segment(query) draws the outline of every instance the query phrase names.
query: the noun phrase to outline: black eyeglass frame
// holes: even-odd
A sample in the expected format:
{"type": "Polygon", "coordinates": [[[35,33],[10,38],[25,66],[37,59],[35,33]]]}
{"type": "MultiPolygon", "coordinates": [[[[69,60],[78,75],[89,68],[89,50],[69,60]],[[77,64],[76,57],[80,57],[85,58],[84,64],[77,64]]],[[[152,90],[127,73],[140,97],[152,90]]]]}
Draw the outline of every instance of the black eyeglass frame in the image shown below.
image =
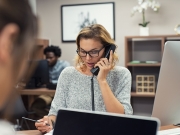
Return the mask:
{"type": "Polygon", "coordinates": [[[86,57],[88,53],[90,57],[98,57],[99,55],[99,52],[104,48],[108,46],[103,46],[100,50],[96,50],[98,53],[98,55],[96,56],[90,56],[92,55],[88,52],[93,52],[91,51],[83,51],[87,54],[84,56],[80,56],[78,48],[76,51],[77,53],[80,57],[86,57]]]}

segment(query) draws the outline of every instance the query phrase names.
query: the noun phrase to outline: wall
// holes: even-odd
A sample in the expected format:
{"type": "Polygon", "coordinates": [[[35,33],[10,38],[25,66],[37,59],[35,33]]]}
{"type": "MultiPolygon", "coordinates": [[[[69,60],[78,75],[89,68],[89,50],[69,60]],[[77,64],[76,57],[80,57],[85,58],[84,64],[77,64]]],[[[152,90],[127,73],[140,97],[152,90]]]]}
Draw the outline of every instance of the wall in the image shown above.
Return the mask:
{"type": "Polygon", "coordinates": [[[29,0],[29,2],[31,6],[34,13],[35,15],[36,13],[36,0],[29,0]]]}
{"type": "MultiPolygon", "coordinates": [[[[40,31],[40,38],[50,39],[50,43],[55,45],[59,45],[61,47],[62,51],[62,55],[61,59],[68,60],[73,66],[73,59],[76,53],[75,51],[76,49],[76,44],[74,43],[62,43],[61,40],[61,27],[60,9],[61,5],[68,4],[75,4],[105,2],[110,2],[112,1],[104,0],[85,0],[87,1],[79,0],[37,0],[36,7],[37,5],[37,15],[39,16],[41,23],[40,21],[41,26],[40,31]]],[[[115,41],[118,46],[118,50],[117,51],[120,57],[120,60],[118,64],[124,66],[124,37],[127,36],[135,35],[139,35],[139,28],[138,24],[141,22],[142,18],[141,19],[141,14],[138,13],[133,17],[130,16],[131,12],[131,10],[136,4],[137,6],[137,0],[114,0],[115,4],[115,31],[116,39],[115,41]]],[[[175,25],[180,24],[180,10],[179,6],[180,4],[180,0],[157,0],[161,3],[161,7],[160,10],[157,14],[150,9],[146,12],[146,15],[147,21],[150,21],[150,24],[148,25],[150,29],[150,35],[169,34],[175,34],[174,29],[175,25]]]]}

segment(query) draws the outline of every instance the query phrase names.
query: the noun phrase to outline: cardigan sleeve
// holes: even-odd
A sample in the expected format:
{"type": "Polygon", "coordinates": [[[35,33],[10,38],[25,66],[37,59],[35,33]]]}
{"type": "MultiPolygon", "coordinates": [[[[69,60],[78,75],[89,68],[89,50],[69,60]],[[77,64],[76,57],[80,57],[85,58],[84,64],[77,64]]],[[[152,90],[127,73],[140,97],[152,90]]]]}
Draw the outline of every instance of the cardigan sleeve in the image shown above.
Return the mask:
{"type": "Polygon", "coordinates": [[[130,100],[131,98],[131,83],[132,79],[130,71],[126,68],[125,67],[121,67],[120,69],[120,73],[119,71],[116,75],[117,84],[115,85],[117,85],[115,95],[119,102],[123,105],[125,112],[125,114],[133,114],[133,111],[130,100]]]}
{"type": "Polygon", "coordinates": [[[59,77],[57,86],[54,98],[51,104],[51,107],[48,115],[57,115],[58,110],[61,108],[66,108],[66,100],[67,92],[68,86],[67,88],[68,80],[68,76],[67,78],[68,74],[67,75],[68,71],[68,68],[65,68],[61,73],[59,77]]]}

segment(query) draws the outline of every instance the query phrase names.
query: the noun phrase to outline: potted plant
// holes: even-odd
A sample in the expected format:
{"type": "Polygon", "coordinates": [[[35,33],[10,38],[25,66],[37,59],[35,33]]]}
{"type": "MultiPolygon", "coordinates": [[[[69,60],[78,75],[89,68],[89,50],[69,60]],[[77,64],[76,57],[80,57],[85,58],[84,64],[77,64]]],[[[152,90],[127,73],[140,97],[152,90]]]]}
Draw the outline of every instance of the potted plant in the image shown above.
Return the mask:
{"type": "Polygon", "coordinates": [[[131,16],[132,16],[136,15],[134,14],[138,12],[142,14],[142,23],[139,23],[140,27],[140,35],[149,35],[149,27],[146,26],[150,23],[150,21],[146,21],[145,15],[145,11],[149,8],[153,9],[153,11],[158,12],[158,11],[160,7],[160,3],[154,0],[138,0],[138,5],[133,7],[131,14],[131,16]]]}

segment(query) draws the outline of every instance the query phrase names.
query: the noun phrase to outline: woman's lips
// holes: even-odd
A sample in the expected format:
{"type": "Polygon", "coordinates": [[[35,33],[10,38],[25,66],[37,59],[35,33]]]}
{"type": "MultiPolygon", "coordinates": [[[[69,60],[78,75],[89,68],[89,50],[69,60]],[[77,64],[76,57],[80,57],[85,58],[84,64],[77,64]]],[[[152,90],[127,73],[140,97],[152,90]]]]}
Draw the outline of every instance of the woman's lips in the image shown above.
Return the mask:
{"type": "Polygon", "coordinates": [[[86,65],[90,67],[94,67],[94,63],[85,63],[88,64],[86,65]]]}

